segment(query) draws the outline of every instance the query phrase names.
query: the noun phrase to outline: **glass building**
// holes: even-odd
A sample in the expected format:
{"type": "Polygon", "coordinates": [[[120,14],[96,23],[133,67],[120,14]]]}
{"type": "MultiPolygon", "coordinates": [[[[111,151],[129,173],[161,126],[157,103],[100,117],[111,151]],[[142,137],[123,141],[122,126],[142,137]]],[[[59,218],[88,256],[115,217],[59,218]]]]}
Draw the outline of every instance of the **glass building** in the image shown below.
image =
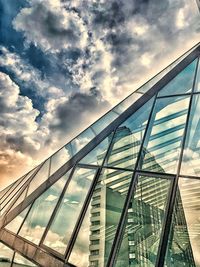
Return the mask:
{"type": "Polygon", "coordinates": [[[66,145],[41,164],[0,192],[0,267],[25,266],[59,267],[63,266],[92,267],[159,267],[163,266],[170,267],[200,267],[200,64],[199,60],[200,52],[200,45],[198,44],[150,80],[66,145]]]}

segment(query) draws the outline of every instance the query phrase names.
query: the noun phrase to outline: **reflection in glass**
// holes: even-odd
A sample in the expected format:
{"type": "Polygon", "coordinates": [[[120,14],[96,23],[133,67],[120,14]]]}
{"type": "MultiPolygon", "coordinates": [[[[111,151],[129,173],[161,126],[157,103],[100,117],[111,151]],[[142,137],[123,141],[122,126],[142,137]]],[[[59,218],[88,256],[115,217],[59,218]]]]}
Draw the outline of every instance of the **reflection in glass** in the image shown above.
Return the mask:
{"type": "Polygon", "coordinates": [[[3,196],[2,201],[0,204],[1,213],[3,213],[7,208],[9,204],[10,206],[11,200],[12,202],[14,198],[20,194],[21,190],[22,189],[24,184],[34,173],[38,168],[37,166],[36,168],[29,172],[29,173],[18,180],[16,182],[12,188],[3,196]]]}
{"type": "Polygon", "coordinates": [[[0,242],[0,267],[10,267],[11,265],[12,260],[13,256],[13,251],[6,246],[4,245],[0,242]]]}
{"type": "Polygon", "coordinates": [[[28,188],[26,186],[22,193],[19,194],[17,200],[15,197],[11,203],[9,203],[9,204],[5,209],[6,213],[7,213],[12,210],[16,207],[21,203],[22,203],[25,198],[26,197],[28,188]]]}
{"type": "Polygon", "coordinates": [[[192,90],[193,83],[194,79],[195,69],[196,69],[197,59],[196,59],[189,65],[173,79],[158,93],[158,96],[170,95],[181,94],[190,93],[192,90]]]}
{"type": "Polygon", "coordinates": [[[55,183],[39,197],[36,199],[19,233],[19,235],[36,244],[39,244],[41,238],[43,234],[52,213],[56,205],[62,191],[69,177],[69,172],[68,172],[61,178],[55,183]]]}
{"type": "Polygon", "coordinates": [[[199,92],[200,90],[200,63],[198,63],[198,67],[196,79],[195,83],[195,87],[194,91],[197,92],[199,92]]]}
{"type": "Polygon", "coordinates": [[[50,176],[68,161],[72,155],[72,151],[71,150],[73,149],[70,149],[70,144],[69,144],[65,146],[53,155],[52,155],[51,159],[50,172],[50,176]]]}
{"type": "Polygon", "coordinates": [[[39,170],[35,175],[29,184],[29,186],[27,196],[29,195],[36,189],[45,181],[47,180],[49,174],[50,160],[49,158],[42,166],[39,170]]]}
{"type": "Polygon", "coordinates": [[[45,239],[44,242],[45,245],[61,253],[64,253],[76,223],[86,197],[96,172],[97,171],[93,169],[81,168],[76,168],[71,180],[67,188],[61,203],[58,209],[45,239]]]}
{"type": "Polygon", "coordinates": [[[89,207],[85,216],[70,257],[68,262],[80,267],[91,266],[100,267],[106,266],[107,261],[113,242],[127,193],[132,175],[132,172],[107,169],[105,169],[100,176],[94,191],[89,207]]]}
{"type": "Polygon", "coordinates": [[[107,137],[91,151],[78,163],[86,164],[97,165],[101,166],[108,148],[109,145],[111,141],[112,137],[113,134],[111,134],[107,137]]]}
{"type": "Polygon", "coordinates": [[[71,143],[73,154],[74,155],[82,148],[90,142],[95,136],[94,132],[90,129],[92,128],[88,128],[77,137],[74,139],[73,139],[71,143]]]}
{"type": "Polygon", "coordinates": [[[12,267],[35,267],[38,265],[36,265],[32,262],[23,257],[17,253],[16,252],[14,258],[13,262],[12,267]]]}
{"type": "Polygon", "coordinates": [[[191,108],[189,121],[187,133],[186,137],[186,141],[184,150],[181,168],[181,173],[185,175],[190,175],[199,176],[200,174],[200,96],[198,95],[194,95],[192,101],[192,108],[191,108]]]}
{"type": "Polygon", "coordinates": [[[94,123],[91,127],[96,134],[98,134],[105,128],[115,119],[120,115],[116,112],[113,112],[112,110],[107,113],[101,118],[94,123]]]}
{"type": "Polygon", "coordinates": [[[18,215],[8,224],[4,227],[7,229],[17,234],[20,227],[24,219],[30,208],[30,205],[25,209],[18,215]]]}
{"type": "Polygon", "coordinates": [[[151,171],[171,173],[176,173],[177,166],[179,158],[181,144],[184,131],[187,114],[188,111],[189,97],[171,97],[167,98],[163,98],[157,100],[155,105],[151,120],[147,133],[142,153],[143,153],[143,164],[142,169],[151,171]]]}
{"type": "Polygon", "coordinates": [[[137,187],[129,206],[126,222],[126,226],[124,231],[123,238],[121,242],[121,246],[118,254],[115,266],[117,267],[140,266],[152,267],[155,266],[156,258],[161,234],[163,221],[165,213],[165,209],[168,197],[168,194],[170,186],[170,180],[151,177],[145,177],[139,176],[138,181],[137,187]]]}
{"type": "Polygon", "coordinates": [[[142,95],[139,93],[133,92],[135,93],[133,93],[130,95],[120,103],[116,106],[115,106],[113,110],[116,112],[120,114],[130,107],[130,106],[138,100],[142,95]]]}
{"type": "Polygon", "coordinates": [[[151,109],[153,103],[153,99],[151,99],[138,110],[123,123],[119,126],[116,132],[111,146],[112,148],[105,162],[105,165],[115,167],[125,168],[129,169],[133,169],[135,165],[142,141],[144,133],[151,109]]]}
{"type": "Polygon", "coordinates": [[[172,222],[167,251],[166,255],[165,266],[172,267],[186,266],[187,267],[200,267],[200,203],[200,180],[184,178],[179,178],[179,182],[174,209],[172,222]]]}

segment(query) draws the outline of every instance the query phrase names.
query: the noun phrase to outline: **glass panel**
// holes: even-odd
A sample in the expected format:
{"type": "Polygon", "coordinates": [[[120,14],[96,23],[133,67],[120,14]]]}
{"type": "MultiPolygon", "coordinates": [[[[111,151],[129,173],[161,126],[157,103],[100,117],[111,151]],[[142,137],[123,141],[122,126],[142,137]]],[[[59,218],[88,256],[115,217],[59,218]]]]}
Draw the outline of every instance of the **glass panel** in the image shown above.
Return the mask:
{"type": "MultiPolygon", "coordinates": [[[[11,184],[5,188],[1,191],[0,192],[0,204],[2,200],[1,200],[5,195],[5,193],[6,195],[8,191],[12,189],[11,188],[15,186],[15,183],[18,181],[15,181],[15,182],[11,184]]],[[[21,178],[20,178],[21,180],[24,176],[21,178]]]]}
{"type": "Polygon", "coordinates": [[[36,168],[30,171],[29,173],[18,180],[16,182],[12,188],[10,188],[10,190],[6,193],[2,199],[2,204],[1,206],[2,208],[10,202],[13,198],[13,197],[18,195],[18,192],[20,192],[20,190],[23,186],[26,181],[32,176],[37,169],[39,167],[36,167],[36,168]]]}
{"type": "Polygon", "coordinates": [[[120,115],[122,113],[127,109],[134,103],[142,96],[140,93],[135,93],[135,92],[133,93],[126,98],[116,106],[112,109],[120,115]]]}
{"type": "Polygon", "coordinates": [[[64,253],[72,233],[77,220],[90,187],[95,175],[96,171],[95,169],[80,168],[76,168],[71,180],[67,188],[61,203],[58,209],[45,239],[44,244],[61,253],[64,253]]]}
{"type": "Polygon", "coordinates": [[[200,63],[199,61],[198,66],[197,75],[195,85],[195,92],[199,92],[200,90],[200,63]]]}
{"type": "Polygon", "coordinates": [[[39,197],[36,199],[19,233],[19,235],[36,244],[39,244],[41,238],[43,234],[52,213],[58,201],[60,195],[69,177],[69,172],[68,172],[61,178],[55,183],[39,197]]]}
{"type": "Polygon", "coordinates": [[[189,101],[189,97],[170,97],[168,98],[157,99],[147,134],[142,153],[144,158],[143,163],[143,170],[147,170],[151,171],[171,173],[176,173],[179,157],[181,144],[184,131],[188,108],[189,101]]]}
{"type": "Polygon", "coordinates": [[[146,266],[151,267],[155,266],[156,258],[160,239],[165,212],[165,208],[167,203],[168,194],[171,182],[167,179],[163,179],[151,177],[147,177],[139,176],[137,185],[136,190],[130,203],[126,220],[126,224],[120,249],[117,258],[115,266],[117,267],[132,266],[146,266]]]}
{"type": "Polygon", "coordinates": [[[49,173],[49,167],[50,159],[48,159],[42,166],[36,174],[32,180],[29,185],[28,193],[27,196],[29,195],[36,189],[45,181],[47,180],[49,173]]]}
{"type": "Polygon", "coordinates": [[[192,100],[192,104],[189,121],[187,133],[186,137],[186,141],[183,156],[181,170],[181,174],[199,176],[200,174],[200,96],[198,95],[194,95],[192,100]]]}
{"type": "Polygon", "coordinates": [[[190,267],[200,267],[200,218],[200,180],[191,179],[185,178],[179,178],[179,184],[176,196],[176,201],[175,203],[173,217],[166,256],[165,266],[172,267],[172,266],[177,267],[183,266],[190,267]]]}
{"type": "Polygon", "coordinates": [[[88,128],[77,137],[74,139],[73,139],[71,143],[73,154],[74,155],[82,148],[90,142],[95,136],[94,132],[90,129],[92,128],[88,128]]]}
{"type": "Polygon", "coordinates": [[[91,127],[94,131],[97,135],[98,134],[105,128],[115,119],[118,117],[118,114],[114,112],[112,110],[107,113],[101,118],[95,122],[95,123],[91,125],[91,127]]]}
{"type": "Polygon", "coordinates": [[[28,212],[31,205],[30,205],[25,209],[16,217],[8,224],[4,227],[7,229],[16,234],[17,234],[20,227],[25,217],[28,212]]]}
{"type": "Polygon", "coordinates": [[[177,66],[179,62],[180,62],[190,54],[199,44],[198,44],[193,47],[193,48],[189,50],[185,53],[172,63],[165,68],[159,73],[149,81],[136,91],[137,92],[145,93],[155,84],[171,70],[176,66],[177,66]]]}
{"type": "Polygon", "coordinates": [[[90,152],[78,163],[87,164],[97,165],[101,166],[103,161],[108,148],[113,134],[111,134],[106,138],[99,144],[90,152]]]}
{"type": "Polygon", "coordinates": [[[21,195],[18,196],[18,199],[14,198],[2,211],[2,215],[5,211],[7,213],[11,210],[13,209],[22,202],[23,202],[24,199],[27,193],[27,189],[29,188],[25,188],[23,192],[22,191],[21,195]]]}
{"type": "Polygon", "coordinates": [[[0,242],[0,267],[10,267],[11,265],[12,260],[13,256],[13,251],[6,246],[4,245],[0,242]]]}
{"type": "Polygon", "coordinates": [[[105,162],[105,165],[115,167],[125,168],[129,169],[133,169],[135,165],[140,147],[143,137],[143,136],[152,106],[153,102],[153,98],[145,104],[137,111],[123,123],[119,126],[116,132],[113,140],[111,152],[109,153],[108,157],[105,162]]]}
{"type": "Polygon", "coordinates": [[[72,145],[68,144],[65,146],[53,155],[52,155],[51,159],[51,163],[50,174],[51,175],[67,162],[72,156],[72,151],[71,146],[72,145]]]}
{"type": "Polygon", "coordinates": [[[71,254],[68,262],[80,267],[91,266],[105,266],[109,255],[123,208],[129,186],[132,175],[132,172],[124,171],[118,171],[109,169],[105,169],[100,176],[96,186],[88,209],[84,219],[71,254]]]}
{"type": "Polygon", "coordinates": [[[30,261],[23,257],[17,253],[15,253],[15,256],[13,262],[12,267],[35,267],[38,265],[36,265],[30,261]]]}
{"type": "Polygon", "coordinates": [[[194,79],[195,69],[196,69],[197,59],[196,59],[190,64],[173,79],[158,93],[158,96],[170,95],[181,94],[190,93],[192,90],[193,83],[194,79]]]}

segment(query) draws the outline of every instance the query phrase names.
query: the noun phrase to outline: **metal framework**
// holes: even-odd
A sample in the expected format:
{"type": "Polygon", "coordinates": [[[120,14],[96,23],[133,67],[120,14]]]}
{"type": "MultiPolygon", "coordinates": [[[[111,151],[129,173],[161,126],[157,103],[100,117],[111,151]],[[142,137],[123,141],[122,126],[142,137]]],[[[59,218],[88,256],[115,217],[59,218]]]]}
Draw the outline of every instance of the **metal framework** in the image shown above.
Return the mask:
{"type": "MultiPolygon", "coordinates": [[[[87,144],[75,154],[62,166],[51,175],[51,166],[53,157],[47,160],[32,172],[21,178],[19,182],[15,182],[12,186],[7,188],[0,196],[0,203],[2,210],[8,206],[4,213],[0,218],[0,241],[15,252],[20,254],[38,266],[50,267],[73,266],[69,261],[71,253],[73,249],[96,187],[98,183],[103,170],[123,171],[131,173],[131,179],[112,245],[107,261],[104,266],[109,267],[115,266],[122,242],[122,238],[125,230],[128,211],[137,187],[139,177],[153,177],[171,181],[167,201],[162,228],[155,265],[157,267],[164,266],[166,253],[176,196],[180,177],[199,180],[200,176],[186,175],[180,173],[186,139],[194,96],[200,95],[200,92],[195,92],[195,83],[199,66],[200,45],[199,44],[183,57],[181,61],[170,70],[149,89],[146,93],[142,94],[139,87],[138,93],[142,95],[123,112],[103,129],[87,144]],[[158,99],[164,99],[173,97],[189,97],[189,105],[186,116],[183,136],[181,141],[179,159],[176,173],[164,173],[156,171],[142,169],[142,165],[146,154],[144,152],[145,142],[150,136],[150,125],[155,119],[155,109],[158,99]],[[95,170],[95,174],[86,196],[71,236],[65,250],[62,254],[51,248],[44,243],[51,226],[58,212],[67,188],[72,180],[74,173],[77,168],[82,168],[88,170],[95,170]],[[134,168],[126,168],[106,165],[107,158],[111,155],[117,130],[120,125],[149,101],[153,99],[151,109],[137,157],[136,163],[134,168]],[[72,170],[64,186],[54,209],[49,219],[38,245],[19,235],[20,232],[36,200],[46,191],[70,170],[72,170]],[[191,63],[196,59],[198,59],[196,64],[191,93],[180,92],[169,95],[161,96],[157,94],[171,81],[191,63]],[[109,135],[110,135],[109,145],[100,165],[84,163],[80,161],[86,156],[109,135]],[[29,194],[29,186],[48,160],[48,179],[44,181],[34,191],[29,194]],[[20,213],[28,207],[28,212],[27,212],[17,232],[14,233],[5,227],[20,214],[20,213]],[[20,196],[25,192],[24,199],[20,201],[20,196]],[[8,197],[12,194],[12,199],[8,197]],[[13,206],[17,201],[17,205],[13,206]]],[[[13,254],[12,263],[15,255],[13,254]]]]}

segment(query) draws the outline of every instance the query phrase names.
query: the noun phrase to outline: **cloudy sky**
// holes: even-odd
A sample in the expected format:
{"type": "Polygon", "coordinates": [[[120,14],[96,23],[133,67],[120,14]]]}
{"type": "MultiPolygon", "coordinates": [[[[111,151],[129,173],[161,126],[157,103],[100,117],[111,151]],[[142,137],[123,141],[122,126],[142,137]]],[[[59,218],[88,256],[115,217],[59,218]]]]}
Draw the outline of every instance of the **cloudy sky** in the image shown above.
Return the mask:
{"type": "Polygon", "coordinates": [[[198,9],[195,0],[82,0],[0,0],[0,163],[0,188],[8,184],[14,179],[42,161],[108,110],[133,91],[144,82],[199,41],[199,34],[200,30],[198,9]]]}

